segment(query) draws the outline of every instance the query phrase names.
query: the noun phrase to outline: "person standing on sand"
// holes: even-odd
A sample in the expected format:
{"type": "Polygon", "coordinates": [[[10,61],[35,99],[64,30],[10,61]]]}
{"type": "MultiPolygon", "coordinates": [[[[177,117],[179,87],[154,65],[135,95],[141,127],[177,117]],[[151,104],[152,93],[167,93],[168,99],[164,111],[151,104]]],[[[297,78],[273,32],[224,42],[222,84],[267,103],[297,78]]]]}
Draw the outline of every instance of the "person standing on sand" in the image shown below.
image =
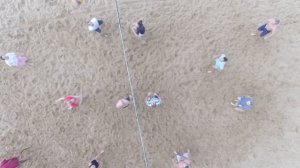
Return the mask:
{"type": "Polygon", "coordinates": [[[240,96],[242,97],[237,97],[237,99],[232,102],[231,101],[231,106],[232,104],[235,108],[235,110],[244,112],[249,110],[253,108],[254,104],[253,106],[254,99],[252,97],[248,96],[240,96]]]}
{"type": "Polygon", "coordinates": [[[88,26],[89,31],[94,31],[100,33],[101,33],[101,24],[102,26],[104,22],[102,21],[104,20],[99,20],[95,18],[93,18],[89,21],[88,26]]]}
{"type": "Polygon", "coordinates": [[[176,152],[176,151],[174,152],[176,156],[175,159],[175,168],[189,168],[191,164],[190,154],[190,150],[188,149],[187,148],[187,152],[186,152],[181,155],[176,152]]]}
{"type": "Polygon", "coordinates": [[[74,0],[75,2],[78,6],[82,4],[83,4],[84,0],[74,0]]]}
{"type": "Polygon", "coordinates": [[[121,108],[125,108],[129,106],[133,99],[131,95],[130,95],[126,97],[125,97],[122,99],[118,100],[118,101],[116,105],[116,106],[119,110],[121,108]]]}
{"type": "Polygon", "coordinates": [[[22,54],[18,55],[16,53],[10,52],[12,53],[8,53],[3,56],[0,56],[0,59],[5,61],[6,64],[11,67],[22,67],[26,65],[27,58],[23,55],[22,54]]]}
{"type": "MultiPolygon", "coordinates": [[[[257,29],[260,34],[260,38],[261,37],[265,39],[271,37],[276,31],[279,26],[280,22],[280,20],[275,18],[270,18],[272,19],[268,19],[267,22],[266,22],[262,24],[257,29]]],[[[253,33],[251,35],[255,36],[257,34],[253,33]]]]}
{"type": "Polygon", "coordinates": [[[20,165],[28,160],[29,159],[21,160],[20,159],[20,158],[22,154],[25,150],[29,149],[30,148],[27,148],[23,149],[17,157],[13,157],[7,160],[5,158],[0,164],[0,168],[16,168],[20,167],[20,165]]]}
{"type": "Polygon", "coordinates": [[[145,99],[145,102],[148,107],[156,107],[161,105],[161,98],[160,98],[158,93],[153,93],[153,94],[150,92],[149,92],[145,99]]]}
{"type": "Polygon", "coordinates": [[[210,73],[211,73],[215,71],[215,70],[220,71],[222,71],[224,69],[226,62],[227,64],[228,59],[225,54],[220,54],[222,55],[214,55],[213,57],[215,60],[215,65],[211,67],[213,68],[207,72],[210,73]]]}
{"type": "Polygon", "coordinates": [[[97,155],[89,164],[89,168],[102,168],[103,162],[102,164],[102,159],[99,157],[104,153],[103,149],[100,153],[100,154],[97,155]]]}
{"type": "Polygon", "coordinates": [[[82,101],[82,96],[65,96],[67,97],[63,97],[56,100],[56,102],[58,102],[62,100],[64,100],[64,101],[67,105],[69,110],[73,109],[74,108],[78,108],[82,101]]]}
{"type": "Polygon", "coordinates": [[[133,23],[132,30],[135,35],[139,39],[143,37],[145,33],[145,28],[143,24],[143,21],[141,20],[137,21],[139,22],[133,23]]]}

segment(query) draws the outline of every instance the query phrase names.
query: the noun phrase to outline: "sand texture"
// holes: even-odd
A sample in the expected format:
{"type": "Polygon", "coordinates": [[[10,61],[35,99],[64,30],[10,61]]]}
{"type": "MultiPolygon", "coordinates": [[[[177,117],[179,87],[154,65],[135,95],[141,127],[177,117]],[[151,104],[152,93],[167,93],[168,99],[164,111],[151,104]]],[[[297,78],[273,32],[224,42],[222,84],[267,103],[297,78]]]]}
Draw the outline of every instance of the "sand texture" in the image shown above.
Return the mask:
{"type": "MultiPolygon", "coordinates": [[[[147,156],[149,167],[156,168],[172,167],[173,151],[188,148],[192,151],[193,168],[300,168],[300,102],[298,97],[300,93],[300,0],[258,0],[254,1],[202,0],[119,0],[121,22],[129,68],[147,156]],[[251,36],[258,24],[273,16],[281,19],[280,27],[275,35],[266,40],[251,36]],[[251,111],[244,113],[234,111],[229,103],[235,98],[242,95],[252,95],[255,99],[255,108],[251,111]],[[229,60],[223,72],[210,74],[206,73],[213,62],[212,54],[226,53],[229,60]],[[154,109],[144,106],[144,98],[149,91],[160,93],[163,103],[162,107],[154,109]],[[137,40],[130,30],[131,22],[143,18],[146,29],[146,36],[141,40],[137,40]]],[[[78,7],[69,1],[41,0],[2,0],[0,4],[0,55],[9,52],[25,53],[30,62],[23,68],[11,68],[1,61],[0,90],[0,155],[1,159],[15,155],[23,148],[32,146],[22,157],[32,157],[22,168],[76,168],[87,167],[89,161],[103,149],[104,168],[140,168],[145,167],[143,152],[133,106],[122,110],[114,108],[116,101],[130,92],[121,43],[114,0],[86,0],[86,3],[78,7]],[[63,103],[55,104],[55,100],[64,95],[84,95],[83,104],[77,109],[69,111],[63,103]],[[101,35],[87,30],[87,23],[93,16],[104,20],[105,25],[101,35]]]]}

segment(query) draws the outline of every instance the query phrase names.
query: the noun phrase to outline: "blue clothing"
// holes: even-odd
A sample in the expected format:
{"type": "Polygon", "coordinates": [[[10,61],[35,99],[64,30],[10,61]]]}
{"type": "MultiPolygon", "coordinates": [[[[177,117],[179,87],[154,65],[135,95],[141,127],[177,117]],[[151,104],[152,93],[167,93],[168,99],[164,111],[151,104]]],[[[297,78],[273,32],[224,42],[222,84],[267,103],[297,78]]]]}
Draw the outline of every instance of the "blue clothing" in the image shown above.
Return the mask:
{"type": "Polygon", "coordinates": [[[240,98],[240,99],[237,104],[237,107],[245,111],[250,110],[252,107],[253,109],[253,103],[254,99],[252,98],[250,98],[243,96],[241,97],[240,98]],[[250,105],[247,104],[248,100],[250,103],[250,105]]]}
{"type": "Polygon", "coordinates": [[[14,53],[8,53],[4,56],[8,57],[8,59],[5,59],[6,64],[10,66],[18,66],[18,58],[16,54],[14,53]]]}
{"type": "Polygon", "coordinates": [[[215,68],[218,70],[223,70],[226,63],[225,61],[221,61],[219,58],[214,61],[216,61],[215,64],[215,68]]]}
{"type": "Polygon", "coordinates": [[[136,33],[137,35],[142,34],[142,36],[145,32],[145,28],[144,25],[139,25],[138,29],[137,27],[136,33]]]}
{"type": "Polygon", "coordinates": [[[268,24],[265,24],[261,26],[258,28],[258,31],[261,31],[260,37],[263,37],[270,33],[271,31],[266,29],[266,25],[268,24]]]}
{"type": "Polygon", "coordinates": [[[152,107],[155,106],[153,107],[161,105],[161,101],[160,97],[156,96],[154,96],[146,100],[146,105],[150,107],[152,107]]]}
{"type": "Polygon", "coordinates": [[[101,33],[101,29],[99,28],[98,28],[93,31],[100,33],[101,33]]]}

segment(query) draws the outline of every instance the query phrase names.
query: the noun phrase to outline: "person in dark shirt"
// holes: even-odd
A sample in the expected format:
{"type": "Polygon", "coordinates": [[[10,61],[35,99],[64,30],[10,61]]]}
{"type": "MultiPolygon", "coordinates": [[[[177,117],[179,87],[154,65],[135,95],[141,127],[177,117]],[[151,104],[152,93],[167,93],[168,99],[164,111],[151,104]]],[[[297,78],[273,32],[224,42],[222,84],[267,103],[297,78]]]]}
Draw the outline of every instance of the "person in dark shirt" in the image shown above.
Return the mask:
{"type": "Polygon", "coordinates": [[[143,37],[145,33],[145,28],[143,24],[143,21],[141,20],[136,23],[134,23],[132,29],[135,35],[139,38],[143,37]]]}
{"type": "Polygon", "coordinates": [[[101,168],[102,166],[102,162],[100,156],[101,155],[105,152],[102,150],[99,155],[96,156],[89,164],[89,168],[101,168]]]}

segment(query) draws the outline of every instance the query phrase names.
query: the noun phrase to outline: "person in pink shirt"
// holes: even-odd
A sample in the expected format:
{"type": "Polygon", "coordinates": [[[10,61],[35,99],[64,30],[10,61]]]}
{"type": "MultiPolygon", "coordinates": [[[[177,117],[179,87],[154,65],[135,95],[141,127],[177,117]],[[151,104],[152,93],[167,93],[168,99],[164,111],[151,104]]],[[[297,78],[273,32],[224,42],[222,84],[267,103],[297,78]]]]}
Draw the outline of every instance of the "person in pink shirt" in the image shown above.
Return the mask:
{"type": "Polygon", "coordinates": [[[131,95],[128,96],[123,98],[119,100],[118,101],[116,104],[116,108],[120,109],[121,108],[125,108],[129,106],[133,99],[131,95]]]}
{"type": "Polygon", "coordinates": [[[29,149],[30,148],[26,148],[24,149],[20,152],[19,156],[10,158],[8,159],[4,159],[0,164],[0,168],[17,168],[23,163],[27,161],[29,159],[21,160],[20,159],[20,158],[22,154],[25,150],[29,149]]]}

